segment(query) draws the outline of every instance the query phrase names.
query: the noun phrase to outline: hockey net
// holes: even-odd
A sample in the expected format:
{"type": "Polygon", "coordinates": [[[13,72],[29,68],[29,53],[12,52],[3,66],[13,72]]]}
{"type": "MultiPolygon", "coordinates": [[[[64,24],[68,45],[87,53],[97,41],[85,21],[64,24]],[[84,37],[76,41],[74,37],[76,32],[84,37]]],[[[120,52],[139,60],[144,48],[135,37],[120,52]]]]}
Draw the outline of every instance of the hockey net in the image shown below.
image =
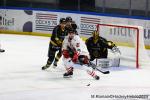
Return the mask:
{"type": "Polygon", "coordinates": [[[138,68],[142,66],[146,66],[150,65],[149,60],[150,62],[150,59],[147,52],[145,48],[144,41],[144,32],[143,27],[139,26],[126,25],[122,25],[106,24],[98,24],[97,26],[97,30],[98,30],[100,35],[108,40],[113,41],[118,46],[119,46],[121,53],[121,59],[127,60],[127,61],[125,64],[125,65],[130,63],[129,61],[131,61],[131,67],[132,66],[136,66],[136,68],[138,68]]]}

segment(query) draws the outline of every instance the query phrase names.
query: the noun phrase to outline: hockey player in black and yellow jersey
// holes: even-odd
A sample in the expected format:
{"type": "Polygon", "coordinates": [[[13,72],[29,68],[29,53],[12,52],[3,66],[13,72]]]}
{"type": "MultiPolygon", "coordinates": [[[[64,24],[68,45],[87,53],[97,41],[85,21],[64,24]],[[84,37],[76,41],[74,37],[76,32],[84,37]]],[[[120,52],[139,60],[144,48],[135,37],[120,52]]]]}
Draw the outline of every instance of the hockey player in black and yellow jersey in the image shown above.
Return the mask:
{"type": "Polygon", "coordinates": [[[88,38],[86,41],[86,45],[88,50],[90,54],[90,60],[92,61],[97,58],[98,59],[103,58],[107,58],[108,54],[108,49],[110,49],[115,52],[120,52],[116,45],[111,41],[108,41],[104,38],[100,36],[99,35],[98,31],[93,31],[92,33],[92,37],[88,38]]]}
{"type": "Polygon", "coordinates": [[[62,54],[61,55],[61,51],[62,43],[64,39],[67,34],[67,32],[65,28],[66,23],[66,19],[65,18],[61,18],[60,20],[60,24],[56,26],[53,30],[51,40],[49,44],[48,57],[48,59],[46,65],[42,67],[42,70],[44,70],[50,67],[50,66],[53,62],[54,60],[54,67],[58,66],[57,65],[57,63],[62,54]],[[56,58],[55,55],[56,51],[58,51],[57,56],[56,54],[56,58]]]}

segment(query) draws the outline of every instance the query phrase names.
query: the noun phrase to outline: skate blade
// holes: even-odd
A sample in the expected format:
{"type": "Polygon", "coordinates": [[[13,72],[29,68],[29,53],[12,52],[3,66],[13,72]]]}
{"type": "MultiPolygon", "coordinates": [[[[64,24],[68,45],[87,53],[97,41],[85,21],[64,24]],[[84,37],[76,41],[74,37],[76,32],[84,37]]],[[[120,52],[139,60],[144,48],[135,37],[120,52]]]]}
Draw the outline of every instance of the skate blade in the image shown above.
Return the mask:
{"type": "Polygon", "coordinates": [[[44,67],[40,68],[43,70],[46,70],[51,67],[46,67],[42,68],[44,67]]]}
{"type": "Polygon", "coordinates": [[[53,65],[54,70],[57,66],[53,65]]]}
{"type": "Polygon", "coordinates": [[[72,75],[68,75],[70,76],[63,76],[63,78],[72,78],[72,75]]]}

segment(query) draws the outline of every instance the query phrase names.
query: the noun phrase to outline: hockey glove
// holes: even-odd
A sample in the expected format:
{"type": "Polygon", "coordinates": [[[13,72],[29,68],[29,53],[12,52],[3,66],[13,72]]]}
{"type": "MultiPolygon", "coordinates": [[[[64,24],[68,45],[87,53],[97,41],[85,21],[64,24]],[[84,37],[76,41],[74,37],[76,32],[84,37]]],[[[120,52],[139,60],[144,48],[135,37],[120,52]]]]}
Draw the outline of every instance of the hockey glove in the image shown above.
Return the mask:
{"type": "Polygon", "coordinates": [[[75,64],[76,63],[78,59],[78,55],[79,56],[77,52],[75,52],[72,60],[75,64]]]}
{"type": "Polygon", "coordinates": [[[69,58],[69,52],[67,50],[63,50],[62,55],[63,53],[64,58],[69,58]]]}

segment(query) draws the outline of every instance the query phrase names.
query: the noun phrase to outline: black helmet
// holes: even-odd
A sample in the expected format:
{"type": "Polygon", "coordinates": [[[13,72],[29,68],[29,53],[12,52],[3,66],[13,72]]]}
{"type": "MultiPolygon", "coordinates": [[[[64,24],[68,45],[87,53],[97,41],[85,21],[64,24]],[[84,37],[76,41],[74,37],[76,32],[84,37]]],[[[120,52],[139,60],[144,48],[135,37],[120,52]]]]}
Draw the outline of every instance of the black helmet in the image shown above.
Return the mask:
{"type": "Polygon", "coordinates": [[[69,16],[67,17],[66,18],[66,22],[72,22],[72,18],[69,16]]]}
{"type": "Polygon", "coordinates": [[[59,20],[60,24],[66,22],[66,19],[64,18],[60,18],[60,22],[59,20]]]}
{"type": "Polygon", "coordinates": [[[75,33],[75,30],[72,28],[70,27],[67,29],[68,33],[75,33]]]}

